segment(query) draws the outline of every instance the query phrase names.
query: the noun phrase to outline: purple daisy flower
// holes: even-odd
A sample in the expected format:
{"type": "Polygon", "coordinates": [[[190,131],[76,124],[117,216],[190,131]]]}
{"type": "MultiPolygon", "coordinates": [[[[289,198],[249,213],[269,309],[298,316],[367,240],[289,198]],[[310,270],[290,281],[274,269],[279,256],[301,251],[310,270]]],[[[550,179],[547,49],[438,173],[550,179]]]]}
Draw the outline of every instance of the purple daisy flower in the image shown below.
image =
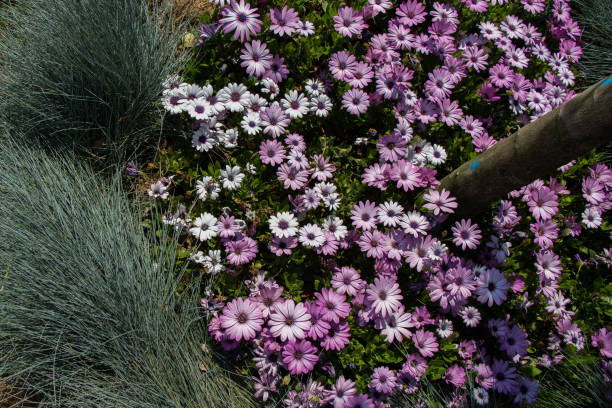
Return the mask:
{"type": "Polygon", "coordinates": [[[283,362],[292,375],[304,374],[312,371],[318,361],[317,348],[308,341],[307,340],[295,341],[292,340],[284,346],[282,353],[283,358],[283,362]]]}
{"type": "Polygon", "coordinates": [[[289,299],[281,303],[276,304],[273,311],[270,316],[269,325],[271,333],[274,337],[280,337],[282,341],[288,341],[303,339],[311,326],[310,321],[311,317],[303,303],[295,304],[293,300],[289,299]]]}
{"type": "Polygon", "coordinates": [[[349,315],[350,311],[349,304],[345,302],[346,299],[344,295],[337,293],[334,289],[323,288],[320,293],[316,293],[314,294],[317,299],[315,303],[321,307],[322,318],[329,322],[338,323],[349,315]]]}
{"type": "Polygon", "coordinates": [[[350,331],[349,327],[347,322],[343,322],[339,323],[332,323],[328,332],[321,342],[321,346],[325,348],[325,350],[341,350],[349,343],[350,331]]]}
{"type": "Polygon", "coordinates": [[[343,36],[351,38],[351,37],[360,35],[363,29],[368,27],[368,25],[364,23],[362,14],[349,7],[342,7],[338,9],[338,14],[333,17],[334,23],[334,29],[343,36]]]}
{"type": "Polygon", "coordinates": [[[257,243],[249,237],[244,236],[239,240],[226,242],[225,246],[225,250],[227,253],[227,259],[230,264],[237,265],[245,264],[254,259],[258,252],[257,243]]]}
{"type": "Polygon", "coordinates": [[[329,393],[330,401],[333,404],[334,408],[343,408],[350,398],[355,395],[357,391],[355,387],[355,383],[349,379],[345,379],[343,375],[340,375],[337,380],[335,384],[332,385],[329,393]]]}
{"type": "Polygon", "coordinates": [[[245,4],[244,0],[240,0],[240,4],[232,0],[229,7],[226,7],[221,10],[221,15],[225,16],[218,21],[222,24],[222,29],[226,34],[234,30],[234,40],[240,39],[241,43],[250,39],[251,34],[257,35],[261,29],[261,20],[256,18],[260,16],[257,12],[257,8],[251,8],[249,3],[245,4]]]}
{"type": "Polygon", "coordinates": [[[332,74],[337,80],[343,81],[351,78],[354,74],[356,69],[357,63],[355,57],[351,54],[346,51],[340,51],[333,54],[330,59],[329,63],[329,67],[332,74]]]}
{"type": "Polygon", "coordinates": [[[354,268],[349,266],[345,266],[336,271],[331,280],[331,285],[336,289],[338,293],[347,295],[351,296],[355,296],[364,286],[365,282],[360,279],[360,275],[358,273],[354,268]]]}
{"type": "Polygon", "coordinates": [[[270,165],[275,166],[283,162],[286,152],[283,146],[279,141],[275,140],[266,140],[261,143],[259,151],[260,158],[262,163],[270,165]]]}
{"type": "Polygon", "coordinates": [[[493,376],[495,379],[495,390],[503,394],[511,394],[515,393],[518,385],[517,379],[519,376],[515,373],[516,369],[513,367],[509,367],[509,363],[507,361],[499,360],[495,359],[492,366],[493,376]]]}
{"type": "Polygon", "coordinates": [[[248,299],[237,298],[226,305],[219,319],[222,328],[225,329],[225,333],[232,339],[236,341],[245,340],[249,340],[255,337],[257,333],[261,330],[263,323],[262,311],[257,304],[248,299]]]}
{"type": "Polygon", "coordinates": [[[475,249],[478,245],[482,236],[477,224],[471,224],[471,219],[466,220],[462,219],[461,221],[456,222],[454,227],[451,228],[454,237],[453,242],[455,245],[459,246],[464,250],[467,248],[471,249],[475,249]]]}
{"type": "Polygon", "coordinates": [[[325,311],[323,306],[316,302],[312,303],[306,303],[306,307],[311,317],[310,321],[311,325],[307,336],[314,340],[322,339],[328,334],[330,327],[330,323],[322,318],[323,314],[325,311]]]}
{"type": "Polygon", "coordinates": [[[262,42],[258,40],[254,40],[250,43],[246,43],[244,48],[240,57],[243,61],[241,66],[246,68],[246,72],[250,75],[254,75],[260,77],[271,67],[272,56],[266,46],[265,41],[262,45],[262,42]]]}
{"type": "Polygon", "coordinates": [[[370,284],[366,291],[368,300],[372,302],[371,307],[374,311],[384,317],[394,313],[398,310],[401,305],[401,301],[403,297],[398,283],[388,278],[375,278],[374,284],[370,284]]]}
{"type": "Polygon", "coordinates": [[[342,102],[343,106],[347,109],[348,112],[354,115],[358,115],[366,112],[369,105],[370,104],[368,94],[364,92],[359,89],[350,89],[343,95],[342,102]]]}
{"type": "Polygon", "coordinates": [[[542,187],[537,190],[533,191],[530,195],[527,203],[532,214],[536,220],[546,220],[551,219],[554,214],[558,211],[558,201],[557,203],[558,196],[550,189],[546,187],[542,187]]]}
{"type": "Polygon", "coordinates": [[[423,195],[423,197],[428,203],[422,206],[425,208],[433,211],[434,215],[438,215],[440,212],[453,213],[454,211],[453,209],[458,207],[455,197],[450,197],[450,192],[444,189],[440,191],[436,190],[431,190],[423,195]]]}
{"type": "Polygon", "coordinates": [[[424,357],[431,357],[437,352],[439,348],[435,336],[432,332],[422,330],[418,330],[412,335],[412,339],[416,348],[420,353],[424,357]]]}
{"type": "Polygon", "coordinates": [[[261,121],[261,125],[264,126],[264,133],[270,135],[275,138],[279,137],[280,135],[284,133],[286,128],[290,124],[290,119],[285,115],[283,110],[277,102],[268,107],[262,109],[260,115],[261,121]]]}
{"type": "Polygon", "coordinates": [[[272,22],[270,29],[276,34],[280,36],[286,35],[290,36],[292,34],[297,30],[300,25],[300,21],[297,12],[292,8],[288,8],[285,6],[281,9],[274,7],[270,12],[270,18],[272,22]]]}
{"type": "Polygon", "coordinates": [[[293,248],[297,247],[298,241],[297,237],[286,237],[280,238],[275,236],[272,241],[268,247],[272,253],[273,253],[277,256],[287,255],[291,255],[293,248]]]}
{"type": "Polygon", "coordinates": [[[395,373],[387,367],[384,366],[375,368],[371,378],[370,388],[374,389],[378,392],[384,394],[391,394],[397,385],[397,379],[395,373]]]}

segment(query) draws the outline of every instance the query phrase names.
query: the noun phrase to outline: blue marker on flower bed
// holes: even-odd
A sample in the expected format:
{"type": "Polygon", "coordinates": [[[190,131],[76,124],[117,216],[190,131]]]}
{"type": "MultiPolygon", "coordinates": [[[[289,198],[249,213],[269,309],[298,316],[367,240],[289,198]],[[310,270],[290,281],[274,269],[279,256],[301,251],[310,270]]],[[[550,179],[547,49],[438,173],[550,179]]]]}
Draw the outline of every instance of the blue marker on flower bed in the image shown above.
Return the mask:
{"type": "Polygon", "coordinates": [[[471,171],[475,171],[475,170],[479,165],[479,161],[477,158],[469,167],[469,168],[471,171]]]}

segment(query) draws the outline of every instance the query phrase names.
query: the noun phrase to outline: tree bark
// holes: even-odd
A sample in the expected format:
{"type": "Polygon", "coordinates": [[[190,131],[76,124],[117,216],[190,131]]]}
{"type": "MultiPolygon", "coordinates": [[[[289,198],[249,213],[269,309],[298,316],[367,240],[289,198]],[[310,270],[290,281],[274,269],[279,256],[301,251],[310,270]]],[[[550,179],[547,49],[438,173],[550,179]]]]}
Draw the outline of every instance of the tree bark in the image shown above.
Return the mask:
{"type": "Polygon", "coordinates": [[[559,107],[523,127],[506,139],[454,170],[442,180],[440,187],[451,191],[451,195],[455,196],[459,205],[455,216],[462,217],[477,214],[487,208],[493,202],[504,197],[511,191],[528,184],[534,180],[552,174],[557,168],[590,151],[612,141],[612,78],[598,82],[559,107]]]}

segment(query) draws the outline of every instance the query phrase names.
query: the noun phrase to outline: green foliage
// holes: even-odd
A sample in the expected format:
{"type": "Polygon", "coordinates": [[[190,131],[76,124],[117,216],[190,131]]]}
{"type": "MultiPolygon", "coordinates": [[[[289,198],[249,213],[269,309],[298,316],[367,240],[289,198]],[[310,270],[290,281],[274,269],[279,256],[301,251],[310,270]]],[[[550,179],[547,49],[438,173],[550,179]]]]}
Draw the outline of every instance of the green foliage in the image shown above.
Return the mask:
{"type": "Polygon", "coordinates": [[[54,148],[66,145],[96,147],[95,151],[109,153],[120,157],[126,153],[133,153],[136,147],[151,139],[159,114],[158,107],[163,81],[180,67],[186,55],[177,55],[177,47],[180,42],[180,30],[172,31],[172,14],[144,0],[30,0],[14,2],[11,6],[0,8],[0,20],[3,24],[0,36],[0,119],[24,136],[22,143],[26,144],[34,137],[54,148]]]}
{"type": "MultiPolygon", "coordinates": [[[[138,225],[139,220],[133,215],[137,210],[121,190],[120,175],[106,184],[100,182],[90,168],[76,163],[74,157],[47,156],[39,149],[24,148],[16,142],[7,142],[0,153],[0,257],[2,272],[0,300],[0,377],[4,383],[14,385],[18,399],[34,400],[42,407],[136,407],[143,408],[194,407],[253,407],[249,394],[244,391],[230,372],[218,363],[215,352],[210,348],[205,325],[194,308],[198,298],[194,285],[181,285],[184,269],[177,260],[177,241],[169,232],[153,223],[149,235],[138,225]],[[177,296],[180,287],[183,295],[177,296]]],[[[191,277],[191,282],[197,286],[199,279],[191,277]]]]}

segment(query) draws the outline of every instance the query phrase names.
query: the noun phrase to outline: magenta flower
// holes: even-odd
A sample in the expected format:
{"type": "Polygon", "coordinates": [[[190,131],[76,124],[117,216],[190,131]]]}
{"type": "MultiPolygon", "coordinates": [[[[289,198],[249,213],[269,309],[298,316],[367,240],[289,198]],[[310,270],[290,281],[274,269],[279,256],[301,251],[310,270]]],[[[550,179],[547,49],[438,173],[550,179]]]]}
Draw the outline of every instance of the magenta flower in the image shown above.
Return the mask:
{"type": "Polygon", "coordinates": [[[281,9],[274,7],[270,12],[270,18],[272,22],[270,29],[276,34],[280,36],[293,34],[297,30],[300,25],[300,21],[297,12],[292,8],[288,8],[285,6],[281,9]]]}
{"type": "Polygon", "coordinates": [[[368,94],[364,92],[359,89],[350,89],[343,95],[342,102],[343,106],[347,109],[348,112],[354,115],[358,115],[366,112],[369,105],[370,104],[368,94]]]}
{"type": "Polygon", "coordinates": [[[226,7],[221,10],[221,15],[225,16],[218,21],[222,24],[222,29],[226,34],[234,30],[234,40],[240,39],[241,43],[250,39],[251,34],[255,35],[259,33],[261,28],[261,20],[256,18],[260,16],[257,12],[257,8],[251,8],[249,3],[245,4],[244,0],[240,0],[240,4],[232,0],[229,7],[226,7]]]}
{"type": "Polygon", "coordinates": [[[454,87],[451,77],[448,71],[444,69],[439,69],[437,68],[428,74],[429,79],[425,83],[425,91],[435,99],[441,100],[449,97],[451,94],[454,87]]]}
{"type": "Polygon", "coordinates": [[[527,202],[527,203],[532,214],[536,220],[546,220],[551,219],[554,214],[558,211],[557,195],[550,189],[546,187],[541,187],[531,193],[527,202]]]}
{"type": "Polygon", "coordinates": [[[438,346],[439,346],[433,333],[428,331],[418,330],[412,335],[412,339],[417,349],[423,357],[430,357],[434,355],[438,350],[438,346]]]}
{"type": "Polygon", "coordinates": [[[376,227],[376,203],[372,203],[368,200],[364,203],[360,201],[351,211],[351,219],[353,220],[352,225],[356,227],[367,231],[372,229],[376,227]]]}
{"type": "Polygon", "coordinates": [[[496,269],[487,269],[481,274],[478,282],[476,292],[478,296],[478,301],[482,303],[487,303],[490,308],[494,305],[492,304],[501,305],[506,298],[506,293],[509,288],[509,285],[503,273],[496,269]]]}
{"type": "Polygon", "coordinates": [[[286,156],[285,157],[286,152],[282,144],[276,140],[266,140],[261,143],[259,151],[260,158],[263,163],[275,166],[278,164],[282,163],[286,156]]]}
{"type": "Polygon", "coordinates": [[[289,299],[281,303],[276,304],[270,316],[269,325],[271,333],[274,337],[279,337],[283,341],[299,340],[304,338],[311,325],[310,321],[311,317],[303,303],[295,304],[293,300],[289,299]]]}
{"type": "Polygon", "coordinates": [[[418,167],[408,161],[402,159],[392,165],[390,173],[390,178],[397,182],[397,188],[403,188],[405,192],[412,190],[421,185],[421,178],[418,167]]]}
{"type": "Polygon", "coordinates": [[[397,379],[395,373],[388,368],[383,366],[375,368],[373,373],[371,379],[370,387],[374,389],[378,392],[384,394],[390,394],[394,390],[397,385],[397,379]]]}
{"type": "Polygon", "coordinates": [[[513,394],[516,390],[518,384],[517,380],[518,376],[515,372],[517,370],[513,367],[509,367],[508,362],[501,360],[495,359],[492,366],[493,376],[495,379],[495,390],[503,394],[513,394]]]}
{"type": "Polygon", "coordinates": [[[425,11],[425,7],[420,1],[416,0],[410,0],[401,3],[396,10],[397,17],[400,17],[399,21],[400,23],[409,27],[412,26],[417,25],[425,21],[425,18],[427,14],[425,11]]]}
{"type": "Polygon", "coordinates": [[[243,339],[247,341],[255,337],[257,333],[261,330],[263,324],[262,311],[257,304],[248,299],[237,298],[226,305],[219,319],[221,326],[229,337],[235,341],[239,341],[243,339]]]}
{"type": "Polygon", "coordinates": [[[383,319],[383,328],[380,334],[386,335],[386,342],[392,342],[396,339],[401,342],[404,337],[409,338],[413,335],[408,329],[411,325],[410,318],[411,318],[410,314],[406,313],[404,306],[400,306],[395,312],[390,314],[383,319]]]}
{"type": "Polygon", "coordinates": [[[471,249],[475,249],[477,247],[482,236],[477,224],[471,224],[471,219],[466,220],[462,219],[461,221],[456,222],[454,227],[451,228],[454,237],[453,242],[464,250],[467,248],[471,249]]]}
{"type": "Polygon", "coordinates": [[[305,340],[298,341],[298,342],[291,340],[288,344],[284,346],[282,353],[283,359],[283,363],[285,364],[292,375],[304,374],[312,371],[318,361],[317,348],[310,343],[309,341],[305,340]]]}
{"type": "Polygon", "coordinates": [[[260,40],[254,40],[250,43],[247,43],[242,51],[240,58],[244,61],[240,65],[246,68],[246,72],[250,75],[254,75],[260,78],[271,65],[272,56],[266,46],[266,42],[262,44],[260,40]]]}
{"type": "Polygon", "coordinates": [[[431,190],[423,195],[423,197],[428,203],[422,206],[425,208],[433,211],[434,215],[438,215],[440,212],[453,213],[455,207],[456,209],[458,205],[455,198],[450,196],[450,192],[442,188],[441,192],[436,190],[431,190]]]}
{"type": "Polygon", "coordinates": [[[489,69],[490,79],[495,86],[499,88],[510,88],[513,82],[513,71],[507,66],[503,64],[497,64],[489,69]]]}
{"type": "Polygon", "coordinates": [[[458,388],[463,387],[463,386],[467,379],[466,374],[464,369],[457,364],[452,364],[445,373],[444,378],[447,384],[449,383],[458,388]]]}
{"type": "Polygon", "coordinates": [[[397,311],[401,305],[401,301],[403,297],[398,283],[388,278],[375,278],[374,284],[370,284],[366,291],[368,300],[372,302],[371,307],[375,313],[380,314],[383,318],[397,311]]]}
{"type": "Polygon", "coordinates": [[[337,292],[341,294],[345,294],[350,296],[354,296],[364,287],[365,283],[364,281],[360,279],[360,276],[357,271],[353,268],[349,266],[345,266],[336,271],[331,280],[331,285],[335,288],[337,292]]]}
{"type": "Polygon", "coordinates": [[[357,65],[355,57],[351,54],[346,51],[340,51],[333,54],[330,59],[329,63],[329,67],[332,74],[335,78],[341,81],[348,79],[354,75],[357,65]]]}
{"type": "Polygon", "coordinates": [[[317,292],[314,294],[317,299],[315,303],[321,307],[320,311],[323,319],[329,322],[338,323],[349,315],[350,311],[349,304],[345,302],[346,297],[332,289],[322,288],[321,293],[317,292]]]}
{"type": "Polygon", "coordinates": [[[286,127],[290,124],[290,119],[285,115],[283,109],[277,104],[279,103],[275,103],[268,107],[263,108],[260,114],[261,121],[261,125],[264,126],[264,133],[276,138],[285,132],[286,127]]]}
{"type": "Polygon", "coordinates": [[[368,25],[364,23],[362,15],[350,7],[342,7],[338,9],[338,14],[333,17],[334,23],[334,29],[343,36],[350,38],[355,35],[360,35],[363,29],[368,27],[368,25]]]}
{"type": "Polygon", "coordinates": [[[298,242],[297,237],[286,237],[280,238],[275,236],[272,241],[268,247],[272,253],[274,253],[276,256],[289,255],[292,253],[292,249],[296,247],[298,242]]]}
{"type": "Polygon", "coordinates": [[[321,342],[321,346],[325,348],[325,350],[341,350],[349,343],[350,331],[348,324],[349,323],[343,322],[336,324],[337,323],[332,323],[328,332],[321,342]]]}
{"type": "Polygon", "coordinates": [[[558,231],[559,229],[555,223],[551,220],[541,220],[534,223],[530,225],[530,229],[534,234],[535,237],[534,242],[538,245],[543,249],[548,249],[553,245],[554,241],[558,236],[558,231]]]}
{"type": "Polygon", "coordinates": [[[330,323],[322,318],[322,316],[325,311],[323,307],[319,304],[315,302],[316,303],[306,303],[306,307],[311,317],[310,322],[311,326],[307,335],[314,340],[322,339],[328,334],[330,327],[330,323]]]}
{"type": "Polygon", "coordinates": [[[249,237],[244,236],[239,240],[226,242],[225,247],[228,262],[233,265],[239,265],[247,263],[254,259],[258,252],[257,243],[249,237]]]}
{"type": "Polygon", "coordinates": [[[349,379],[345,379],[343,375],[340,375],[336,381],[336,383],[331,386],[331,390],[329,396],[334,407],[335,408],[341,408],[345,407],[350,398],[355,395],[357,391],[355,387],[355,383],[349,379]]]}
{"type": "Polygon", "coordinates": [[[367,257],[382,258],[385,254],[385,247],[388,241],[388,237],[384,234],[377,230],[372,231],[365,231],[358,242],[362,252],[366,252],[367,257]]]}
{"type": "Polygon", "coordinates": [[[596,347],[600,349],[600,352],[603,357],[612,358],[612,332],[607,332],[606,328],[602,328],[596,332],[591,338],[593,347],[596,347]]]}
{"type": "Polygon", "coordinates": [[[284,57],[280,57],[279,55],[275,54],[272,59],[269,69],[264,73],[263,78],[268,78],[278,84],[288,77],[289,71],[284,63],[284,57]]]}
{"type": "Polygon", "coordinates": [[[287,189],[298,190],[304,187],[308,181],[308,177],[309,173],[305,170],[300,170],[295,167],[291,166],[286,163],[284,163],[279,166],[277,173],[278,181],[283,181],[284,188],[287,189]]]}

